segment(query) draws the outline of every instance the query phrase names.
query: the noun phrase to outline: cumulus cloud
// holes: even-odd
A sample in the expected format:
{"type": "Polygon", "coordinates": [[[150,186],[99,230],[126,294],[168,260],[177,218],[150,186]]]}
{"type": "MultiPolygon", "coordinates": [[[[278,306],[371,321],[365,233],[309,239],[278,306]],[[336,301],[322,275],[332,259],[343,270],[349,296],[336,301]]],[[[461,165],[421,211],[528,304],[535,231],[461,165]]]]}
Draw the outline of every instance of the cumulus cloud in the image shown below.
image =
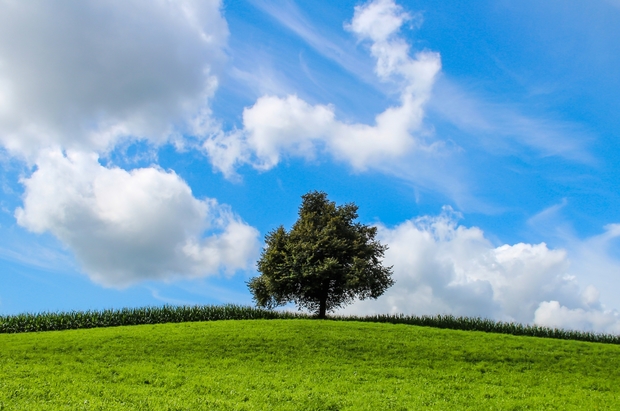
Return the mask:
{"type": "Polygon", "coordinates": [[[543,301],[535,313],[534,323],[556,328],[574,329],[592,331],[599,331],[616,334],[620,333],[620,316],[617,311],[594,309],[587,309],[579,308],[571,309],[562,305],[557,301],[543,301]]]}
{"type": "Polygon", "coordinates": [[[571,257],[571,264],[570,273],[576,276],[587,276],[588,282],[594,286],[602,301],[613,301],[617,300],[616,290],[620,287],[620,252],[620,224],[609,224],[603,227],[602,233],[585,238],[581,238],[576,234],[575,229],[563,213],[564,208],[570,203],[567,199],[563,199],[560,203],[550,206],[532,217],[528,221],[528,226],[535,232],[548,238],[564,247],[571,257]]]}
{"type": "Polygon", "coordinates": [[[393,228],[378,226],[380,240],[389,246],[384,263],[394,266],[395,285],[377,300],[360,301],[343,311],[354,313],[369,313],[446,314],[489,317],[498,320],[609,332],[620,332],[620,320],[617,311],[606,309],[599,299],[599,292],[594,286],[581,284],[571,270],[571,262],[566,250],[550,248],[544,243],[493,246],[480,229],[475,227],[468,228],[457,224],[458,216],[447,207],[439,217],[425,217],[409,220],[393,228]]]}
{"type": "Polygon", "coordinates": [[[172,2],[164,0],[58,1],[52,3],[38,0],[25,2],[0,0],[0,142],[13,153],[34,159],[41,148],[52,147],[99,151],[109,150],[122,138],[146,139],[158,143],[177,137],[184,131],[193,131],[194,124],[204,124],[209,114],[208,100],[217,86],[217,70],[223,61],[228,32],[227,25],[220,12],[221,0],[181,0],[172,2]]]}
{"type": "Polygon", "coordinates": [[[221,0],[116,0],[60,1],[52,3],[42,1],[20,2],[0,0],[0,143],[12,154],[36,166],[34,173],[21,181],[25,188],[23,205],[14,212],[18,223],[34,233],[50,232],[72,251],[92,281],[108,286],[122,287],[147,279],[189,278],[246,268],[258,251],[257,231],[216,200],[194,198],[188,185],[172,171],[164,171],[154,166],[130,171],[102,166],[97,159],[121,143],[143,140],[156,145],[171,141],[181,145],[185,135],[203,136],[215,127],[210,115],[209,100],[217,87],[217,75],[224,61],[228,29],[221,12],[221,0]]]}
{"type": "Polygon", "coordinates": [[[122,287],[147,279],[192,278],[216,273],[222,270],[231,272],[237,269],[246,269],[257,255],[259,246],[257,230],[243,222],[225,206],[212,199],[195,199],[188,185],[177,174],[152,167],[127,171],[117,168],[107,168],[100,165],[96,154],[51,150],[41,153],[37,160],[38,168],[30,177],[23,180],[25,188],[24,205],[16,210],[15,215],[19,224],[34,232],[50,232],[71,249],[92,281],[108,286],[122,287]]]}
{"type": "Polygon", "coordinates": [[[337,159],[349,163],[355,170],[362,170],[388,163],[416,149],[433,149],[414,133],[420,129],[424,116],[424,106],[429,98],[435,78],[441,67],[440,58],[436,52],[420,51],[411,56],[409,45],[399,35],[400,27],[412,17],[391,0],[377,0],[362,6],[356,7],[353,19],[346,27],[362,41],[370,41],[370,53],[376,60],[376,74],[381,80],[396,83],[401,91],[400,105],[389,108],[375,117],[375,125],[342,122],[336,119],[334,106],[328,105],[311,105],[293,94],[285,97],[267,96],[260,97],[253,106],[245,109],[243,113],[243,128],[229,133],[219,133],[206,140],[204,147],[214,166],[228,176],[232,176],[236,166],[247,162],[262,170],[274,168],[284,156],[298,156],[306,158],[313,158],[322,153],[327,153],[337,159]]]}

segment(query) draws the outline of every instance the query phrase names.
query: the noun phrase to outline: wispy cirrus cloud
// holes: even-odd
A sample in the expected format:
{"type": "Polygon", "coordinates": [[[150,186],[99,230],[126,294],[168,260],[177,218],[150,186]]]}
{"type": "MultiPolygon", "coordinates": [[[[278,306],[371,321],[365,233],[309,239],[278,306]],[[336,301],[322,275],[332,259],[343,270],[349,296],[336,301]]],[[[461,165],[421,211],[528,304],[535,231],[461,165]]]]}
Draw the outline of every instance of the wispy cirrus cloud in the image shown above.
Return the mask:
{"type": "MultiPolygon", "coordinates": [[[[595,161],[587,146],[595,137],[592,132],[578,124],[558,119],[544,113],[534,116],[525,112],[510,102],[502,102],[493,97],[493,104],[489,98],[472,92],[450,77],[450,73],[443,72],[438,78],[428,103],[428,109],[440,117],[434,119],[447,122],[476,139],[482,148],[496,155],[510,155],[527,149],[542,157],[555,156],[568,160],[593,165],[595,161]]],[[[333,61],[361,80],[369,84],[374,84],[369,78],[367,66],[361,63],[355,52],[350,48],[335,44],[319,32],[303,15],[293,2],[288,1],[283,4],[258,0],[253,3],[294,32],[310,46],[326,58],[333,61]]],[[[422,15],[409,13],[409,17],[419,26],[422,22],[422,15]]],[[[397,6],[390,0],[372,2],[384,5],[397,6]]],[[[613,3],[617,0],[606,0],[613,3]]]]}
{"type": "Polygon", "coordinates": [[[266,0],[251,0],[252,4],[275,19],[276,21],[296,34],[306,42],[311,47],[325,57],[335,62],[342,67],[367,83],[377,85],[376,78],[369,72],[372,67],[372,62],[368,60],[365,56],[352,52],[352,44],[347,42],[339,36],[329,37],[322,34],[313,23],[309,21],[293,1],[287,0],[277,2],[266,0]]]}
{"type": "Polygon", "coordinates": [[[506,103],[489,103],[443,75],[438,81],[433,91],[433,96],[429,102],[429,111],[439,115],[439,119],[446,121],[476,139],[483,149],[497,155],[510,155],[521,152],[525,149],[544,157],[555,156],[571,161],[593,165],[596,161],[588,149],[588,144],[594,140],[594,135],[578,123],[564,121],[542,116],[534,117],[523,113],[506,103]]]}
{"type": "Polygon", "coordinates": [[[357,7],[352,21],[346,27],[361,40],[370,42],[370,52],[376,62],[375,73],[381,81],[398,83],[400,90],[400,105],[389,108],[376,116],[374,125],[337,121],[334,107],[330,105],[311,105],[295,95],[289,95],[285,97],[263,96],[251,107],[245,109],[243,113],[243,128],[229,133],[221,132],[206,140],[204,147],[214,166],[228,176],[234,175],[236,166],[249,162],[257,169],[266,170],[275,167],[285,156],[299,156],[310,159],[326,154],[351,165],[354,170],[362,171],[371,168],[378,168],[413,151],[433,152],[438,147],[426,143],[419,134],[424,116],[424,106],[429,98],[436,76],[441,66],[439,54],[428,51],[420,51],[411,56],[409,46],[399,34],[400,28],[411,16],[390,0],[381,0],[357,7]]]}

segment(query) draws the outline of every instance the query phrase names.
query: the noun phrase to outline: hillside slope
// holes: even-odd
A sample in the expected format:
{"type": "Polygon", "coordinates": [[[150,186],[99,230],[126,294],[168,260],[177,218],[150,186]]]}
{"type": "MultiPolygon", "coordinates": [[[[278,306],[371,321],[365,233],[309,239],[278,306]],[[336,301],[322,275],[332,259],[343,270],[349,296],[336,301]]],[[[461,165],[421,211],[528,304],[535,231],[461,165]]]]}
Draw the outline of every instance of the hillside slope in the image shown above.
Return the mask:
{"type": "Polygon", "coordinates": [[[149,325],[38,333],[0,335],[0,410],[370,410],[462,409],[620,409],[620,346],[601,344],[437,329],[404,325],[308,320],[238,320],[234,321],[149,325]]]}

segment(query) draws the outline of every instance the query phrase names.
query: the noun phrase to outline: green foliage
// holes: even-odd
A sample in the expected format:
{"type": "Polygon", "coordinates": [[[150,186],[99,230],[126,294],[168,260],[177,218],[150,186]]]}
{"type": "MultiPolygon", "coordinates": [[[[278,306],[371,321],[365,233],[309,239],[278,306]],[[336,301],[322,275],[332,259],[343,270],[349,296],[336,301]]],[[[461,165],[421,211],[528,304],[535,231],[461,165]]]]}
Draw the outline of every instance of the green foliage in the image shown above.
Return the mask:
{"type": "Polygon", "coordinates": [[[326,193],[313,191],[304,195],[299,211],[299,218],[288,233],[281,225],[266,236],[266,246],[257,265],[261,275],[249,281],[248,286],[259,307],[274,308],[292,301],[300,307],[317,313],[321,319],[329,312],[348,304],[355,299],[377,298],[394,283],[391,277],[391,267],[382,267],[381,260],[387,247],[375,240],[377,229],[357,222],[357,207],[354,203],[338,206],[327,198],[326,193]]]}
{"type": "Polygon", "coordinates": [[[134,325],[206,321],[245,319],[274,319],[303,318],[303,315],[284,311],[272,311],[252,307],[233,305],[227,305],[219,306],[209,305],[197,306],[176,306],[125,308],[117,310],[60,312],[60,313],[47,312],[35,314],[28,313],[11,316],[0,316],[0,333],[11,333],[49,331],[134,325]]]}
{"type": "Polygon", "coordinates": [[[333,316],[329,319],[340,321],[352,321],[415,325],[446,329],[469,331],[480,331],[489,333],[508,334],[518,336],[525,336],[569,340],[614,344],[620,344],[620,335],[571,330],[553,328],[535,325],[526,325],[518,323],[495,321],[490,319],[477,317],[458,317],[450,315],[420,316],[409,316],[400,314],[390,315],[382,315],[360,316],[333,316]]]}
{"type": "Polygon", "coordinates": [[[484,409],[503,410],[548,409],[561,410],[620,409],[620,346],[437,329],[402,325],[293,319],[285,320],[222,321],[109,328],[55,332],[0,335],[0,409],[11,410],[260,410],[477,410],[484,409]]]}
{"type": "MultiPolygon", "coordinates": [[[[291,319],[310,318],[307,315],[285,311],[274,311],[251,307],[234,305],[206,306],[175,306],[128,308],[117,310],[60,312],[56,313],[21,314],[12,316],[0,316],[0,333],[11,333],[34,332],[149,324],[228,320],[273,319],[291,319]]],[[[349,316],[328,316],[329,320],[340,321],[371,322],[414,325],[457,330],[475,331],[526,336],[616,344],[620,344],[620,335],[577,331],[514,323],[497,322],[489,319],[465,317],[457,317],[449,315],[423,316],[400,315],[349,316]]]]}

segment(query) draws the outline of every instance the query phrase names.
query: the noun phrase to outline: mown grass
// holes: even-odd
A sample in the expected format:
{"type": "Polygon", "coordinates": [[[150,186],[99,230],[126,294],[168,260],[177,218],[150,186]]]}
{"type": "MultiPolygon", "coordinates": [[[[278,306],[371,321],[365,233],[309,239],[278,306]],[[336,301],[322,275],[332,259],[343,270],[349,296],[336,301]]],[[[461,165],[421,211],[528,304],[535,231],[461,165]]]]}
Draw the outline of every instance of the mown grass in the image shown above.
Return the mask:
{"type": "MultiPolygon", "coordinates": [[[[27,313],[10,316],[0,316],[0,333],[11,333],[48,331],[133,325],[204,321],[254,319],[287,319],[312,318],[308,314],[268,310],[246,306],[230,305],[216,306],[210,305],[196,306],[175,306],[126,308],[118,310],[57,312],[48,312],[33,314],[27,313]]],[[[620,335],[614,335],[553,328],[494,321],[489,319],[470,317],[457,317],[450,315],[422,316],[390,315],[360,316],[330,316],[329,319],[340,321],[372,322],[417,325],[458,330],[477,331],[506,334],[607,343],[620,344],[620,335]]]]}
{"type": "Polygon", "coordinates": [[[451,330],[395,324],[290,319],[286,320],[218,321],[0,335],[0,410],[415,410],[419,409],[472,410],[490,409],[513,410],[538,409],[620,409],[620,346],[614,345],[451,330]]]}

